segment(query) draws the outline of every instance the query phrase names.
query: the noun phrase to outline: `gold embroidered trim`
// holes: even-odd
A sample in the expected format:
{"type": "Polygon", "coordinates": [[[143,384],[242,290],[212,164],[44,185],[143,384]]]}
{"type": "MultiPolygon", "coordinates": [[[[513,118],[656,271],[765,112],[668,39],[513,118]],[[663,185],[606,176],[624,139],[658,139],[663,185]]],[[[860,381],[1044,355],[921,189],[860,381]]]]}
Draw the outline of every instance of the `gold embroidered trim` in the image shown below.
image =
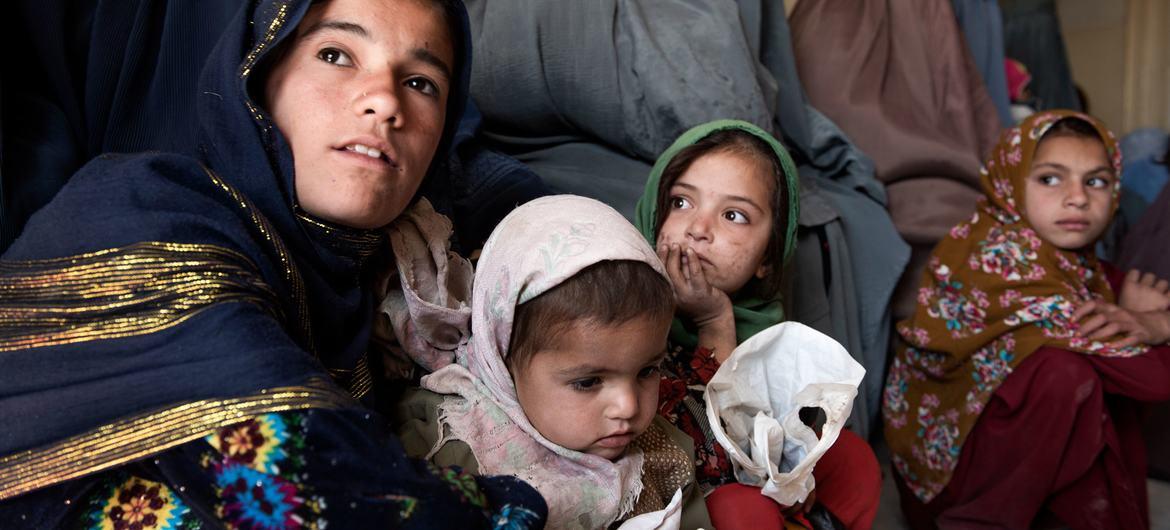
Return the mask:
{"type": "Polygon", "coordinates": [[[364,354],[359,360],[350,380],[349,387],[350,394],[356,399],[360,399],[370,392],[373,386],[373,382],[366,355],[369,354],[364,354]]]}
{"type": "Polygon", "coordinates": [[[275,388],[261,391],[256,395],[226,399],[212,399],[190,402],[116,421],[62,441],[0,458],[0,500],[119,466],[203,437],[219,429],[262,414],[317,408],[336,409],[352,405],[352,400],[323,379],[316,377],[305,386],[275,388]]]}
{"type": "Polygon", "coordinates": [[[299,220],[311,226],[328,237],[353,247],[360,255],[369,256],[376,252],[386,242],[386,238],[381,233],[371,230],[348,229],[330,225],[299,211],[296,214],[299,220]]]}
{"type": "Polygon", "coordinates": [[[275,295],[260,277],[251,261],[240,253],[214,245],[145,242],[62,258],[21,261],[0,261],[0,352],[149,334],[175,326],[217,303],[235,301],[251,302],[275,312],[275,295]]]}
{"type": "MultiPolygon", "coordinates": [[[[262,39],[253,46],[241,64],[239,76],[244,82],[247,86],[247,79],[251,73],[259,57],[275,38],[286,22],[289,8],[287,1],[276,6],[277,10],[262,39]]],[[[252,115],[253,119],[261,125],[266,133],[271,131],[271,126],[261,110],[253,103],[250,97],[245,94],[244,102],[252,115]]]]}
{"type": "Polygon", "coordinates": [[[303,280],[291,256],[282,240],[266,219],[252,203],[246,197],[209,168],[204,167],[205,172],[212,181],[230,196],[233,201],[242,209],[247,212],[262,237],[270,244],[277,254],[285,280],[290,287],[296,312],[296,323],[304,339],[306,348],[316,356],[315,347],[312,338],[312,329],[303,280]]]}

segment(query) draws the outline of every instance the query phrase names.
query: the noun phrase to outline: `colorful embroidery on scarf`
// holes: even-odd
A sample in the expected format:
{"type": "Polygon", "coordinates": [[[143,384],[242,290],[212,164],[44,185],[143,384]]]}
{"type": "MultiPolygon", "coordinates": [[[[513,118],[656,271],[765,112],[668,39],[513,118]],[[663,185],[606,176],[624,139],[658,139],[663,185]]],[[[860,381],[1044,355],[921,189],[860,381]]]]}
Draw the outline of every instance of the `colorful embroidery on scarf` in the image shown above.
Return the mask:
{"type": "Polygon", "coordinates": [[[984,310],[989,304],[985,293],[976,287],[966,291],[962,282],[951,280],[951,269],[946,265],[938,264],[936,259],[932,265],[932,270],[937,287],[932,288],[926,287],[920,289],[918,299],[920,304],[928,306],[928,314],[932,317],[946,321],[946,329],[956,338],[960,338],[973,334],[982,333],[985,328],[984,321],[986,314],[984,310]]]}
{"type": "Polygon", "coordinates": [[[1006,378],[1011,372],[1011,364],[1014,359],[1013,351],[1015,347],[1014,338],[1010,335],[1006,335],[974,353],[971,358],[972,369],[971,376],[976,385],[966,394],[966,408],[968,413],[977,414],[981,412],[986,402],[990,399],[990,395],[1006,378]]]}
{"type": "Polygon", "coordinates": [[[89,507],[84,518],[87,522],[83,527],[96,530],[192,530],[201,528],[200,522],[191,514],[187,506],[166,485],[147,480],[121,472],[111,474],[109,479],[102,481],[97,493],[90,497],[89,507]]]}
{"type": "Polygon", "coordinates": [[[292,528],[321,529],[327,525],[322,515],[326,500],[314,495],[304,480],[304,415],[299,413],[263,415],[219,430],[205,439],[215,451],[204,454],[203,466],[211,472],[220,502],[216,506],[218,516],[230,529],[260,530],[292,528]]]}
{"type": "Polygon", "coordinates": [[[483,509],[489,505],[486,496],[477,483],[474,476],[455,466],[440,468],[430,465],[432,472],[450,486],[452,490],[461,495],[464,500],[474,506],[483,509]]]}
{"type": "Polygon", "coordinates": [[[952,469],[959,455],[960,448],[956,443],[959,436],[958,422],[959,412],[953,408],[940,413],[935,413],[940,404],[939,396],[932,394],[925,394],[917,410],[918,431],[917,435],[923,443],[915,446],[913,453],[915,458],[932,470],[952,469]]]}
{"type": "Polygon", "coordinates": [[[1032,229],[1026,228],[1019,230],[1006,230],[996,227],[990,230],[986,239],[980,242],[976,251],[971,254],[968,263],[972,270],[980,270],[985,273],[999,276],[1006,280],[1013,281],[1026,280],[1030,281],[1042,279],[1045,274],[1044,268],[1034,261],[1038,258],[1036,251],[1042,242],[1032,229]]]}
{"type": "Polygon", "coordinates": [[[538,514],[526,508],[509,504],[504,506],[500,511],[493,516],[492,521],[492,528],[496,530],[523,530],[536,527],[541,522],[538,514]]]}

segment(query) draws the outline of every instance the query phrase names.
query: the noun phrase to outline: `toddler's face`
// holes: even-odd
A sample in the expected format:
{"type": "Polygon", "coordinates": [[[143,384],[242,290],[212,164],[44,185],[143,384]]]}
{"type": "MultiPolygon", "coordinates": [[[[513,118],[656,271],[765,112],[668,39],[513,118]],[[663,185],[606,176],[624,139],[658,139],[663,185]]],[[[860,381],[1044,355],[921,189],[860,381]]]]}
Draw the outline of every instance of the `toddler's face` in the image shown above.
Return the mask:
{"type": "Polygon", "coordinates": [[[1061,249],[1078,250],[1094,243],[1110,223],[1113,187],[1116,179],[1104,146],[1099,140],[1072,136],[1056,136],[1043,139],[1037,148],[1025,186],[1024,214],[1032,227],[1041,238],[1061,249]]]}
{"type": "Polygon", "coordinates": [[[692,248],[697,254],[707,280],[713,286],[729,294],[737,293],[752,277],[763,278],[769,271],[764,261],[773,226],[772,195],[774,191],[774,178],[764,163],[737,153],[715,152],[698,157],[670,188],[669,211],[659,231],[657,241],[659,245],[678,243],[682,249],[692,248]]]}
{"type": "Polygon", "coordinates": [[[570,324],[552,345],[534,352],[528,365],[514,368],[513,375],[519,402],[530,422],[548,440],[566,448],[615,460],[623,456],[629,443],[648,427],[656,413],[660,377],[659,366],[663,359],[670,320],[639,318],[619,324],[602,326],[587,322],[570,324]]]}
{"type": "Polygon", "coordinates": [[[427,0],[333,0],[311,7],[296,31],[287,54],[275,65],[265,83],[266,102],[275,123],[287,139],[293,153],[297,202],[307,213],[332,222],[358,228],[376,228],[388,224],[401,213],[416,192],[429,167],[442,134],[454,59],[453,46],[441,11],[427,0]]]}

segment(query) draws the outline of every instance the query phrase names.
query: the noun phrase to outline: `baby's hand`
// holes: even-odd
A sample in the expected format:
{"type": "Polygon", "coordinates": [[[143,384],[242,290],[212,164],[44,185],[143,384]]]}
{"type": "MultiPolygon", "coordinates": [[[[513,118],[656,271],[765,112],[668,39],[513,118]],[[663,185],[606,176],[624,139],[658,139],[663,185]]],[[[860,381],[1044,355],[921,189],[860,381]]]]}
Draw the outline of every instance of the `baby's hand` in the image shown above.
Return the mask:
{"type": "Polygon", "coordinates": [[[1134,268],[1126,274],[1119,296],[1118,305],[1127,310],[1140,312],[1165,310],[1170,308],[1170,282],[1164,279],[1160,279],[1152,273],[1142,273],[1134,268]]]}
{"type": "Polygon", "coordinates": [[[732,306],[726,293],[711,285],[707,280],[697,257],[691,248],[683,249],[677,244],[661,244],[658,249],[658,255],[663,262],[670,280],[674,288],[678,311],[701,327],[707,323],[731,316],[732,306]]]}
{"type": "Polygon", "coordinates": [[[1092,300],[1079,307],[1072,316],[1072,321],[1081,323],[1076,335],[1093,340],[1100,340],[1119,335],[1121,339],[1113,343],[1114,347],[1123,348],[1141,343],[1150,344],[1161,344],[1170,340],[1170,311],[1132,311],[1119,306],[1098,300],[1092,300]]]}

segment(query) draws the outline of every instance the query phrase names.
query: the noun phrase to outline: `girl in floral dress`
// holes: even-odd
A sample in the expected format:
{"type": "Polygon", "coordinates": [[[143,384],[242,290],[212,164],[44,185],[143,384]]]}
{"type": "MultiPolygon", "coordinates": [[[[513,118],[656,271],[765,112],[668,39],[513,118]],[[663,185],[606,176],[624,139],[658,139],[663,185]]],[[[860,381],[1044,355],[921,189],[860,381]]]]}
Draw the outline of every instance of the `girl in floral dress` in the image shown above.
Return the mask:
{"type": "Polygon", "coordinates": [[[1071,528],[1148,528],[1144,449],[1138,428],[1135,402],[1170,399],[1170,347],[1154,346],[1170,340],[1170,302],[1165,283],[1132,271],[1126,278],[1093,256],[1093,245],[1109,223],[1119,201],[1121,156],[1112,134],[1092,116],[1064,111],[1048,111],[1033,116],[1005,133],[981,172],[985,196],[971,219],[955,227],[935,249],[924,274],[914,315],[897,326],[902,341],[888,374],[883,403],[886,434],[907,518],[915,528],[968,527],[1029,528],[1041,517],[1054,516],[1071,528]]]}
{"type": "Polygon", "coordinates": [[[703,393],[707,382],[740,342],[785,319],[780,298],[781,273],[796,244],[798,194],[796,169],[785,148],[767,132],[744,121],[722,120],[698,126],[683,134],[656,162],[637,208],[636,224],[648,240],[655,244],[674,286],[678,308],[670,333],[671,348],[664,362],[659,412],[695,440],[697,478],[707,494],[708,510],[716,528],[777,528],[783,525],[806,527],[833,525],[818,503],[848,528],[869,528],[876,513],[880,484],[878,465],[872,451],[861,438],[845,430],[815,468],[816,491],[800,506],[780,507],[757,488],[738,484],[729,459],[712,434],[706,418],[703,393]]]}

